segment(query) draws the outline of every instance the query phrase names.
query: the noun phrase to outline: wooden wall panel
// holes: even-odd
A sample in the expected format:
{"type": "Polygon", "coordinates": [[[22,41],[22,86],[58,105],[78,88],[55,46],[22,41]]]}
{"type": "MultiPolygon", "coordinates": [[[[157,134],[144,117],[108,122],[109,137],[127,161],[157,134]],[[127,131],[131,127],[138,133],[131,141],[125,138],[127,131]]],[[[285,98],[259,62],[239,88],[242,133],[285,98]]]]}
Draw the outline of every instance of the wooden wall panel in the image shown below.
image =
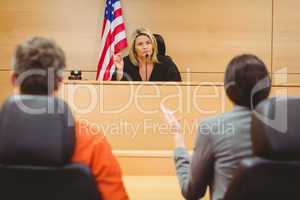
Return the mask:
{"type": "MultiPolygon", "coordinates": [[[[233,0],[222,1],[214,0],[191,0],[187,3],[181,0],[132,0],[123,2],[124,14],[129,36],[135,28],[142,26],[148,27],[154,32],[159,32],[165,37],[169,53],[177,63],[181,71],[202,72],[223,72],[228,61],[234,56],[241,53],[254,53],[261,57],[270,66],[271,38],[271,16],[272,0],[261,1],[233,0]]],[[[0,69],[9,69],[13,49],[16,44],[33,35],[40,35],[53,38],[66,50],[68,68],[77,68],[87,71],[95,71],[98,62],[99,46],[99,35],[103,13],[103,0],[53,0],[49,1],[29,0],[24,1],[12,0],[0,0],[0,69]]]]}
{"type": "Polygon", "coordinates": [[[160,33],[165,37],[167,44],[168,52],[174,59],[178,65],[181,71],[186,71],[188,67],[192,72],[224,72],[225,67],[231,58],[236,55],[242,53],[252,53],[256,54],[264,60],[268,66],[270,66],[271,56],[271,42],[272,0],[256,0],[252,1],[242,0],[228,0],[224,1],[214,0],[189,0],[189,2],[178,0],[130,0],[123,3],[126,16],[128,31],[130,33],[137,27],[144,26],[149,28],[154,32],[160,33]]]}
{"type": "Polygon", "coordinates": [[[300,14],[298,10],[300,3],[298,0],[274,0],[274,44],[273,69],[273,73],[286,68],[288,73],[300,73],[300,61],[299,57],[300,45],[300,25],[299,27],[300,21],[300,14]]]}
{"type": "Polygon", "coordinates": [[[96,69],[98,53],[99,53],[99,40],[100,22],[103,11],[103,1],[97,0],[79,0],[75,1],[69,0],[53,0],[49,1],[29,0],[24,1],[12,0],[0,0],[0,68],[9,68],[11,59],[11,56],[16,44],[32,36],[38,35],[53,38],[62,46],[66,53],[67,57],[67,65],[74,68],[79,67],[83,69],[96,69]]]}
{"type": "Polygon", "coordinates": [[[278,73],[272,75],[273,78],[272,83],[274,85],[283,85],[287,84],[290,85],[299,86],[300,84],[300,74],[283,73],[282,74],[278,73]]]}

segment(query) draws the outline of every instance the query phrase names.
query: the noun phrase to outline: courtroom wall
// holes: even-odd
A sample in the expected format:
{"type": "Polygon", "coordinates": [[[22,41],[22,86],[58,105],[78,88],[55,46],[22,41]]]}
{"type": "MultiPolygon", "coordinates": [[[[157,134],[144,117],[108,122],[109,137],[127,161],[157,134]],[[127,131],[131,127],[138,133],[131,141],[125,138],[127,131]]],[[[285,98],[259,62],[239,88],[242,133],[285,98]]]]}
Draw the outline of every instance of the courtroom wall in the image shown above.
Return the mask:
{"type": "MultiPolygon", "coordinates": [[[[228,0],[224,1],[212,0],[189,0],[189,2],[178,0],[122,0],[124,16],[129,37],[134,29],[141,26],[147,27],[154,32],[161,33],[166,39],[168,53],[174,59],[183,75],[184,81],[191,81],[186,77],[190,77],[192,81],[222,81],[225,68],[229,60],[234,56],[241,53],[253,53],[261,57],[268,66],[269,70],[279,76],[287,71],[289,83],[296,83],[299,78],[300,71],[298,66],[300,61],[297,54],[300,43],[298,36],[300,29],[298,25],[300,20],[300,13],[296,10],[300,3],[296,0],[256,0],[252,1],[242,0],[228,0]]],[[[62,45],[67,55],[67,72],[72,69],[83,69],[83,79],[94,80],[99,54],[100,29],[103,17],[103,10],[104,0],[53,0],[49,1],[29,0],[24,1],[12,0],[0,0],[0,69],[8,70],[10,66],[11,56],[16,44],[31,36],[38,35],[50,37],[62,45]]]]}

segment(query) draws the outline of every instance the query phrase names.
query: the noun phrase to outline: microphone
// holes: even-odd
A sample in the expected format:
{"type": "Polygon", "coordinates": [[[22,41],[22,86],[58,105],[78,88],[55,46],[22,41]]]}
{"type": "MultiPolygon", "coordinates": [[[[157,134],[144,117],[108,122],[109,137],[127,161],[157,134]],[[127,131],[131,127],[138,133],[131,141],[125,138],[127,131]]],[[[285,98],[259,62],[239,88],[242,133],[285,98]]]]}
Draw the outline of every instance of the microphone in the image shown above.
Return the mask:
{"type": "Polygon", "coordinates": [[[148,81],[147,68],[148,60],[149,56],[148,52],[145,56],[146,58],[146,64],[145,62],[146,66],[145,65],[146,68],[145,73],[146,77],[146,81],[148,81]]]}

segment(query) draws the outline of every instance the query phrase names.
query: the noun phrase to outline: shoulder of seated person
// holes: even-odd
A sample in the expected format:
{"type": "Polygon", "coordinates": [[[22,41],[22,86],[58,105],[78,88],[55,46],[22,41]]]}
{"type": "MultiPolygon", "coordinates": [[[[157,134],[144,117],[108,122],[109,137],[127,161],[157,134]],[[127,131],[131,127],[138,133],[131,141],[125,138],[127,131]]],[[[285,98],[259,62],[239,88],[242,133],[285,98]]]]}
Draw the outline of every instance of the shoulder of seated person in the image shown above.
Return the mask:
{"type": "Polygon", "coordinates": [[[135,66],[131,61],[128,55],[123,58],[125,66],[123,67],[131,67],[135,66]]]}
{"type": "Polygon", "coordinates": [[[172,61],[172,58],[169,56],[164,55],[166,56],[163,55],[157,55],[157,57],[158,61],[163,62],[168,62],[172,61]]]}
{"type": "Polygon", "coordinates": [[[162,56],[160,55],[156,58],[158,58],[158,63],[159,61],[158,65],[159,65],[166,68],[167,69],[171,66],[175,65],[174,64],[176,65],[171,58],[172,57],[166,56],[162,56]]]}
{"type": "Polygon", "coordinates": [[[128,54],[126,57],[125,55],[124,59],[123,57],[124,61],[130,61],[129,56],[128,54]]]}
{"type": "Polygon", "coordinates": [[[232,113],[230,112],[226,112],[224,113],[223,113],[216,115],[208,117],[200,121],[200,122],[202,125],[205,124],[215,124],[216,122],[223,123],[227,123],[227,121],[230,121],[230,123],[232,113]]]}

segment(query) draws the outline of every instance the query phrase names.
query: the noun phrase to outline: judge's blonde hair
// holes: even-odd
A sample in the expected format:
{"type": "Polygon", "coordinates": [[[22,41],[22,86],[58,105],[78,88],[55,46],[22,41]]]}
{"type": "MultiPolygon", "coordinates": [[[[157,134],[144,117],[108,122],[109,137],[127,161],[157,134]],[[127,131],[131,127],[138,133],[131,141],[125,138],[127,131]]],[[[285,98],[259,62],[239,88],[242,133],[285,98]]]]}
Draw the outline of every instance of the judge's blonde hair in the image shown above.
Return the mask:
{"type": "Polygon", "coordinates": [[[157,53],[158,53],[156,40],[155,39],[153,35],[148,29],[144,28],[139,28],[135,30],[132,36],[131,43],[130,42],[129,56],[130,60],[134,65],[138,66],[138,62],[139,63],[137,58],[137,54],[135,49],[135,45],[137,37],[143,35],[147,37],[151,40],[152,46],[152,50],[151,61],[154,63],[158,63],[157,53]]]}

